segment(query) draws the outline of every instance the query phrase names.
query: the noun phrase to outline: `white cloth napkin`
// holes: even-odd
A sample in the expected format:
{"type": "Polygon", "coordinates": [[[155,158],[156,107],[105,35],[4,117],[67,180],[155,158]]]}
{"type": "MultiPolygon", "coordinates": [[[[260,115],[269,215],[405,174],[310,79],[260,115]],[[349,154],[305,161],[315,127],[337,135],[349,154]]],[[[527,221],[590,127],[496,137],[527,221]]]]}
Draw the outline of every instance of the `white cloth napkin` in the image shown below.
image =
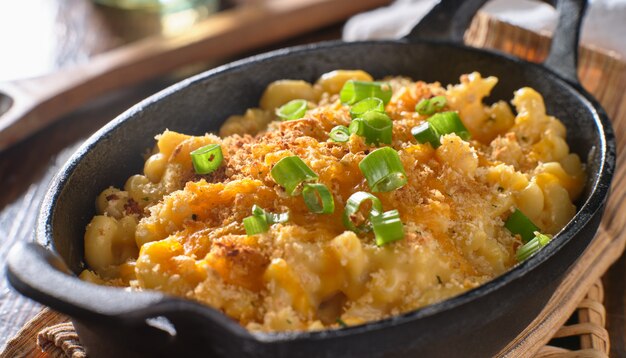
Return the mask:
{"type": "MultiPolygon", "coordinates": [[[[343,40],[350,41],[373,39],[384,39],[399,38],[407,34],[416,23],[439,1],[436,0],[396,0],[392,5],[356,15],[347,22],[343,31],[343,40]]],[[[590,0],[585,19],[583,23],[582,42],[614,53],[622,58],[626,58],[626,0],[590,0]]],[[[485,5],[482,10],[502,20],[531,30],[538,31],[553,32],[558,16],[554,8],[542,2],[531,0],[492,0],[485,5]]]]}

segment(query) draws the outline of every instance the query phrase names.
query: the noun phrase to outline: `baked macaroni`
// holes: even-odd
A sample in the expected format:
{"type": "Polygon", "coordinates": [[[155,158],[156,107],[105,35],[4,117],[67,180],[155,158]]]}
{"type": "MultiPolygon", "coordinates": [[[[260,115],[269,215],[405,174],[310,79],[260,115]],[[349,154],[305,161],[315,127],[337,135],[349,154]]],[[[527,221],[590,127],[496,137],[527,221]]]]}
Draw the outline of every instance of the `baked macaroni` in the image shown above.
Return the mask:
{"type": "MultiPolygon", "coordinates": [[[[369,322],[422,307],[469,290],[505,272],[517,263],[515,254],[523,241],[504,226],[511,213],[518,209],[545,234],[556,234],[576,214],[574,203],[586,181],[584,166],[577,155],[569,152],[564,124],[546,113],[542,96],[530,87],[516,90],[512,102],[515,112],[503,100],[487,106],[483,102],[498,80],[475,73],[461,76],[459,84],[445,86],[398,77],[385,79],[393,94],[383,109],[392,122],[390,144],[368,144],[366,138],[353,132],[342,142],[328,137],[335,126],[351,126],[351,107],[341,102],[339,93],[348,80],[370,82],[374,79],[367,72],[338,70],[322,75],[314,85],[300,80],[282,80],[269,84],[258,106],[226,120],[218,135],[191,136],[166,130],[156,138],[156,146],[146,159],[143,173],[131,176],[122,189],[108,187],[96,198],[96,214],[87,227],[84,239],[86,268],[79,277],[100,284],[158,290],[211,305],[253,331],[317,330],[369,322]],[[385,210],[396,209],[402,224],[401,239],[384,245],[376,244],[373,232],[359,233],[346,228],[343,213],[349,199],[356,191],[369,193],[377,197],[385,210]],[[282,158],[297,156],[318,176],[317,182],[328,188],[334,202],[334,212],[319,215],[308,209],[302,195],[291,195],[274,179],[272,170],[282,158]],[[358,163],[379,147],[394,148],[406,173],[406,183],[394,191],[373,192],[358,163]],[[422,100],[444,96],[438,112],[456,112],[472,137],[466,141],[458,133],[442,133],[435,146],[417,141],[411,131],[431,117],[416,110],[422,100]],[[190,153],[209,144],[218,144],[223,152],[223,163],[210,174],[196,174],[190,153]],[[289,213],[288,220],[269,224],[266,232],[248,235],[243,223],[255,204],[270,213],[289,213]],[[293,100],[305,100],[306,112],[300,119],[280,121],[276,109],[293,100]]],[[[363,220],[365,204],[354,220],[363,220]]]]}

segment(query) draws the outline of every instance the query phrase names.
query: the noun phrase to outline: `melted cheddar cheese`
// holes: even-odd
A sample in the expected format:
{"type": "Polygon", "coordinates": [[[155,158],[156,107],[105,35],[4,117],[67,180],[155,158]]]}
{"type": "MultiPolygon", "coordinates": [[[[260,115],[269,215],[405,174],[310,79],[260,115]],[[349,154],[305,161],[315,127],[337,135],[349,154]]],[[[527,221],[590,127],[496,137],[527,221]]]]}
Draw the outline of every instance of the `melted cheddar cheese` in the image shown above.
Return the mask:
{"type": "Polygon", "coordinates": [[[575,214],[574,202],[585,184],[585,170],[577,155],[569,152],[562,122],[546,114],[542,96],[531,88],[516,90],[512,103],[517,114],[503,100],[488,106],[482,102],[498,81],[495,77],[482,78],[478,72],[462,76],[459,84],[443,87],[438,83],[415,82],[406,78],[388,78],[394,95],[384,109],[393,120],[393,148],[397,150],[409,182],[398,190],[376,194],[386,210],[397,209],[404,225],[404,239],[379,247],[371,234],[358,235],[344,227],[341,216],[348,196],[358,191],[371,191],[357,164],[376,147],[366,144],[363,138],[353,134],[345,144],[329,140],[329,133],[336,125],[350,125],[349,107],[340,103],[337,94],[347,79],[371,81],[373,77],[362,71],[336,71],[323,75],[316,84],[286,79],[269,85],[258,107],[228,119],[220,131],[221,137],[211,134],[196,137],[167,131],[157,137],[156,147],[146,161],[143,174],[130,177],[123,189],[106,188],[96,200],[97,213],[85,233],[85,259],[89,267],[80,278],[101,284],[158,290],[199,301],[220,310],[253,331],[315,330],[363,323],[419,308],[467,291],[505,272],[516,264],[515,253],[521,241],[502,226],[514,208],[519,208],[546,233],[557,233],[575,214]],[[289,196],[269,175],[274,164],[282,158],[294,155],[300,157],[332,192],[336,208],[334,214],[312,214],[299,196],[289,196]],[[473,138],[468,142],[453,134],[443,136],[437,149],[416,142],[410,130],[428,118],[415,112],[415,106],[421,99],[444,95],[448,101],[445,110],[457,111],[473,138]],[[272,225],[267,233],[247,236],[242,221],[256,204],[274,213],[290,211],[290,221],[272,225]],[[220,144],[225,158],[220,168],[207,176],[194,174],[189,152],[212,143],[220,144]],[[278,121],[274,113],[275,108],[297,97],[309,100],[309,108],[302,120],[278,121]]]}

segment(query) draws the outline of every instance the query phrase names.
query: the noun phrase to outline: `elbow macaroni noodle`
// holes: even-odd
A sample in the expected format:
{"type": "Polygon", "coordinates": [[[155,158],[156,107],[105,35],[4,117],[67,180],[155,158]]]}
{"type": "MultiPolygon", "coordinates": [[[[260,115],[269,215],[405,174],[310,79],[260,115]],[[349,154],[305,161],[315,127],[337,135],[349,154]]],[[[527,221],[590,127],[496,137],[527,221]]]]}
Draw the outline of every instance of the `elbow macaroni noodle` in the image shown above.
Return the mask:
{"type": "Polygon", "coordinates": [[[96,198],[96,214],[88,225],[84,236],[86,269],[80,279],[99,284],[158,290],[210,304],[253,331],[318,330],[338,326],[338,319],[351,326],[412,310],[464,292],[502,274],[516,263],[514,255],[521,241],[502,226],[514,208],[518,208],[546,233],[555,234],[576,214],[574,203],[587,181],[584,166],[577,155],[569,152],[564,124],[546,113],[542,96],[530,87],[517,90],[511,102],[515,111],[503,100],[489,106],[482,103],[499,80],[474,73],[462,76],[459,84],[443,87],[438,83],[415,82],[406,78],[388,78],[394,95],[385,109],[393,121],[393,142],[409,178],[405,187],[388,193],[376,193],[385,208],[398,210],[404,225],[404,239],[378,248],[370,234],[360,236],[344,228],[340,217],[348,197],[356,191],[369,190],[357,164],[372,148],[360,137],[352,134],[347,143],[335,143],[327,137],[333,126],[350,124],[349,108],[339,102],[338,93],[347,80],[373,81],[373,77],[361,70],[336,70],[323,75],[314,84],[299,80],[282,80],[270,83],[260,100],[260,106],[226,119],[219,135],[190,136],[167,130],[156,138],[156,147],[146,159],[142,174],[132,175],[121,190],[110,186],[96,198]],[[286,196],[268,173],[274,163],[288,155],[298,155],[333,193],[336,207],[334,214],[320,215],[309,213],[300,196],[286,196]],[[421,99],[442,95],[447,98],[446,110],[457,111],[473,138],[468,142],[453,134],[443,136],[439,147],[416,143],[409,130],[428,118],[415,112],[415,106],[421,99]],[[255,203],[272,212],[290,212],[290,221],[271,226],[267,233],[247,236],[241,223],[255,203]],[[189,152],[215,142],[223,148],[224,162],[216,172],[206,175],[194,174],[189,152]],[[310,105],[303,119],[280,122],[274,110],[292,99],[306,99],[310,105]]]}

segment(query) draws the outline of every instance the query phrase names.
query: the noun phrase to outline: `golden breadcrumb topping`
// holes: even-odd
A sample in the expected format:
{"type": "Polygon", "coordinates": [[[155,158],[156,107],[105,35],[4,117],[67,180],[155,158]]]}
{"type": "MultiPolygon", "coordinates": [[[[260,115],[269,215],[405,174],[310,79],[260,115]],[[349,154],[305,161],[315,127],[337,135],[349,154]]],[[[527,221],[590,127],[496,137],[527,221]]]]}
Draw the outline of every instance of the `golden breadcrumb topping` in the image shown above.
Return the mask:
{"type": "Polygon", "coordinates": [[[512,101],[516,114],[504,100],[487,106],[483,102],[497,82],[495,77],[482,78],[478,72],[462,76],[459,84],[446,86],[403,78],[386,78],[394,93],[384,110],[393,121],[392,146],[397,152],[407,175],[407,184],[396,190],[372,194],[379,198],[385,210],[397,209],[403,224],[404,239],[378,247],[372,233],[358,234],[345,228],[342,218],[347,199],[356,191],[372,192],[358,164],[376,148],[354,133],[346,143],[332,141],[328,134],[334,126],[351,124],[350,107],[340,102],[338,94],[347,80],[373,81],[372,76],[362,71],[337,70],[323,75],[315,84],[293,80],[280,80],[269,85],[260,101],[260,106],[227,119],[218,135],[191,136],[167,130],[157,137],[156,147],[147,158],[143,173],[130,177],[123,189],[106,188],[96,200],[97,213],[85,231],[85,260],[89,267],[80,278],[105,285],[128,286],[138,290],[153,289],[193,299],[218,309],[253,331],[315,330],[364,323],[422,307],[469,290],[509,270],[516,262],[515,253],[522,241],[506,229],[503,223],[517,207],[545,233],[556,234],[575,214],[574,202],[585,184],[585,170],[577,155],[569,152],[564,125],[559,120],[546,114],[542,96],[529,87],[516,90],[512,101]],[[274,180],[269,171],[282,158],[295,155],[304,160],[331,192],[336,206],[333,214],[314,214],[307,208],[301,195],[290,196],[274,180]],[[442,136],[439,148],[417,142],[410,131],[430,116],[417,114],[415,107],[421,100],[444,95],[447,103],[440,111],[456,111],[471,135],[469,142],[453,133],[442,136]],[[271,225],[266,233],[247,235],[242,222],[250,213],[254,204],[271,213],[289,212],[289,221],[271,225]],[[208,175],[196,175],[189,153],[209,144],[220,144],[224,158],[220,167],[208,175]],[[294,99],[307,99],[309,108],[302,119],[282,121],[275,115],[276,108],[294,99]]]}

